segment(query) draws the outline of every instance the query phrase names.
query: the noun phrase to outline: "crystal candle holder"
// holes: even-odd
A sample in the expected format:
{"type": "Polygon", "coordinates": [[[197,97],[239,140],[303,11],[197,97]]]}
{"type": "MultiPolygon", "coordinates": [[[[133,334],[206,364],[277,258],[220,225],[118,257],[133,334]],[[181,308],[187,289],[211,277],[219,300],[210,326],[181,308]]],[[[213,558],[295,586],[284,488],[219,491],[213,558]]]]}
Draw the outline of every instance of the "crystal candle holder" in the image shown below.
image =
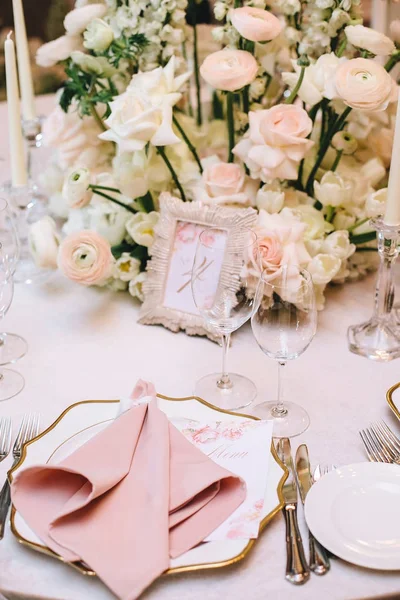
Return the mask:
{"type": "Polygon", "coordinates": [[[43,138],[42,131],[42,125],[43,119],[40,117],[32,120],[26,120],[22,119],[22,129],[24,138],[26,143],[27,155],[27,166],[28,180],[30,184],[34,189],[34,193],[38,195],[41,190],[38,180],[38,176],[42,172],[43,168],[42,142],[43,138]]]}
{"type": "Polygon", "coordinates": [[[394,299],[394,266],[399,253],[400,231],[400,225],[396,226],[387,225],[379,218],[371,221],[371,225],[376,229],[380,262],[375,291],[373,315],[370,320],[362,324],[349,327],[348,332],[349,347],[352,352],[377,361],[388,361],[400,357],[400,336],[393,307],[394,299]]]}

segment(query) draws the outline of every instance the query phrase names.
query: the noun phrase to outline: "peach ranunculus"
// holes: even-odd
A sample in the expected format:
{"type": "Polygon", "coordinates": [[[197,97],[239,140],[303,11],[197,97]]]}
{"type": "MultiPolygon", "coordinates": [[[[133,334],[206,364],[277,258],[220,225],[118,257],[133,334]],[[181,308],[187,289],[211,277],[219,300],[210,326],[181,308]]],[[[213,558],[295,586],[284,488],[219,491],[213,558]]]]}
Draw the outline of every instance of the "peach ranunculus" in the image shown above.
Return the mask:
{"type": "Polygon", "coordinates": [[[255,204],[256,195],[259,187],[259,182],[252,179],[246,175],[243,167],[237,164],[221,162],[216,156],[203,160],[205,166],[202,177],[202,185],[194,189],[194,194],[197,200],[207,204],[237,204],[250,206],[255,204]]]}
{"type": "Polygon", "coordinates": [[[248,167],[253,178],[258,178],[265,182],[275,179],[297,179],[299,163],[315,143],[307,138],[312,129],[313,123],[305,110],[297,105],[284,105],[280,104],[268,109],[249,113],[249,130],[245,137],[236,145],[233,151],[248,167]]]}
{"type": "Polygon", "coordinates": [[[342,63],[337,69],[335,77],[335,82],[337,93],[344,103],[352,108],[371,111],[380,111],[385,110],[390,102],[396,101],[398,92],[396,83],[387,71],[377,62],[363,58],[355,58],[342,63]]]}
{"type": "Polygon", "coordinates": [[[258,69],[258,64],[253,55],[246,51],[234,49],[225,49],[213,53],[207,56],[200,68],[200,72],[204,80],[213,87],[220,90],[232,92],[236,91],[251,83],[255,79],[258,69]]]}
{"type": "Polygon", "coordinates": [[[82,231],[70,234],[61,243],[58,256],[58,267],[67,278],[87,286],[94,285],[99,285],[105,282],[112,272],[114,261],[111,251],[110,244],[101,236],[97,232],[89,230],[82,230],[82,231]]]}
{"type": "Polygon", "coordinates": [[[280,33],[282,29],[282,25],[278,18],[266,10],[254,7],[246,6],[230,10],[229,16],[232,24],[242,37],[253,42],[266,42],[275,39],[280,33]]]}

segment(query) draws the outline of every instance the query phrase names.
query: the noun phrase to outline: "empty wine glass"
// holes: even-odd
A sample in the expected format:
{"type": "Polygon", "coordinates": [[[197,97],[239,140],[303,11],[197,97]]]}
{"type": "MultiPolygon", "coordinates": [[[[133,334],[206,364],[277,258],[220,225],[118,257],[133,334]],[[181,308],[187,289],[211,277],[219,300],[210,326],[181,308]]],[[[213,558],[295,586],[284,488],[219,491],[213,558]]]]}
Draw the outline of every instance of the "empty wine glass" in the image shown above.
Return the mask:
{"type": "MultiPolygon", "coordinates": [[[[0,369],[0,402],[11,398],[21,392],[24,387],[25,383],[23,376],[19,373],[10,369],[0,369]]],[[[4,317],[10,306],[13,298],[14,286],[13,279],[11,273],[5,269],[3,265],[0,264],[0,318],[4,317]]]]}
{"type": "MultiPolygon", "coordinates": [[[[3,270],[5,274],[14,275],[18,262],[20,254],[20,246],[14,216],[6,200],[0,198],[0,266],[3,270]]],[[[0,335],[0,365],[11,363],[16,361],[26,354],[28,347],[26,341],[21,337],[15,334],[2,332],[0,335]]]]}
{"type": "Polygon", "coordinates": [[[251,230],[246,228],[230,231],[210,227],[200,234],[194,260],[191,283],[194,302],[200,313],[222,338],[223,356],[222,373],[205,376],[196,385],[194,394],[221,408],[230,410],[244,407],[250,404],[257,394],[256,386],[252,381],[242,375],[227,373],[227,356],[231,333],[244,324],[251,316],[257,307],[259,296],[260,260],[256,234],[251,230]]]}
{"type": "Polygon", "coordinates": [[[306,411],[300,406],[290,401],[284,403],[282,373],[287,362],[298,358],[309,346],[316,332],[317,316],[313,285],[311,276],[307,271],[295,266],[284,266],[272,275],[270,271],[264,271],[261,277],[262,298],[258,309],[252,317],[252,327],[254,335],[262,351],[268,356],[276,360],[278,365],[278,386],[276,402],[265,402],[256,406],[253,413],[263,419],[274,419],[273,437],[291,437],[301,434],[309,427],[309,417],[306,411]]]}

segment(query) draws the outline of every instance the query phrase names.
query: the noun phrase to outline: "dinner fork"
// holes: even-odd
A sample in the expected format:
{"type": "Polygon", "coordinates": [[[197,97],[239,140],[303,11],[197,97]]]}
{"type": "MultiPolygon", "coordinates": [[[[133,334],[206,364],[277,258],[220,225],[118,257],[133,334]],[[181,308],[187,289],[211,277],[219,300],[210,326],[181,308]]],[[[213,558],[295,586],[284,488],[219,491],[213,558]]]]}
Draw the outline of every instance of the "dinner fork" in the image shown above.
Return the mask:
{"type": "Polygon", "coordinates": [[[8,455],[10,451],[11,447],[11,438],[12,432],[11,419],[7,417],[2,417],[0,420],[0,462],[2,462],[8,455]]]}
{"type": "MultiPolygon", "coordinates": [[[[30,440],[38,435],[39,431],[40,416],[37,414],[24,415],[13,448],[13,464],[11,468],[15,467],[21,458],[22,454],[23,445],[30,440]]],[[[2,540],[4,536],[5,525],[9,508],[11,503],[10,483],[9,478],[7,478],[0,493],[0,540],[2,540]]]]}
{"type": "Polygon", "coordinates": [[[400,465],[400,440],[392,431],[384,421],[373,424],[364,430],[360,431],[360,435],[367,453],[369,460],[375,462],[382,462],[396,464],[400,465]]]}

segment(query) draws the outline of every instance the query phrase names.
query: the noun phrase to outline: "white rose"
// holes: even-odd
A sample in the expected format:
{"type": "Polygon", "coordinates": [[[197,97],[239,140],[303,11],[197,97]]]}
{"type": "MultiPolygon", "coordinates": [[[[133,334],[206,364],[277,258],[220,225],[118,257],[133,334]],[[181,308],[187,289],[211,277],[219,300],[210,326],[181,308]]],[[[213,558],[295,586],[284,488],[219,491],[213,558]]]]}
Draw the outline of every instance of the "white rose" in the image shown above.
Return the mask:
{"type": "Polygon", "coordinates": [[[137,259],[131,256],[128,252],[124,252],[121,256],[116,262],[114,267],[116,275],[120,280],[128,282],[134,279],[138,276],[140,272],[141,262],[137,259]]]}
{"type": "Polygon", "coordinates": [[[154,241],[155,234],[154,229],[159,220],[159,213],[155,212],[146,213],[140,212],[130,217],[126,224],[126,230],[136,244],[147,247],[151,247],[154,241]]]}
{"type": "Polygon", "coordinates": [[[47,269],[57,269],[57,262],[58,250],[60,243],[60,239],[57,230],[56,224],[52,218],[48,216],[46,216],[41,219],[30,226],[28,237],[29,248],[36,265],[40,268],[47,269]]]}
{"type": "Polygon", "coordinates": [[[101,18],[107,13],[107,7],[103,4],[97,3],[74,9],[67,14],[64,20],[64,26],[68,35],[73,36],[78,35],[83,33],[90,22],[97,18],[101,18]]]}
{"type": "Polygon", "coordinates": [[[386,202],[387,198],[387,188],[383,188],[377,191],[371,190],[367,197],[365,205],[365,210],[368,217],[373,218],[383,215],[385,211],[386,202]]]}
{"type": "Polygon", "coordinates": [[[36,54],[36,63],[42,67],[51,67],[55,65],[59,62],[68,59],[74,51],[79,50],[82,46],[82,42],[80,36],[62,36],[39,47],[36,54]]]}
{"type": "Polygon", "coordinates": [[[129,283],[129,292],[133,297],[137,297],[142,303],[144,299],[143,288],[143,284],[147,277],[147,272],[141,272],[133,279],[129,283]]]}
{"type": "Polygon", "coordinates": [[[333,224],[336,230],[345,230],[354,225],[356,221],[356,217],[350,214],[344,210],[340,210],[336,212],[333,220],[333,224]]]}
{"type": "Polygon", "coordinates": [[[89,214],[89,229],[94,230],[109,242],[110,246],[115,246],[120,244],[124,239],[126,232],[125,226],[130,214],[123,208],[109,201],[99,201],[90,205],[87,209],[89,214]]]}
{"type": "Polygon", "coordinates": [[[339,258],[342,260],[346,259],[354,253],[356,249],[355,245],[350,243],[349,238],[349,232],[344,230],[340,231],[335,231],[326,237],[322,245],[321,252],[323,253],[330,254],[339,258]]]}
{"type": "Polygon", "coordinates": [[[63,196],[70,208],[75,209],[82,208],[90,203],[93,193],[89,187],[91,183],[91,172],[86,168],[80,168],[70,171],[67,175],[63,188],[63,196]]]}
{"type": "Polygon", "coordinates": [[[353,46],[366,50],[374,55],[383,56],[390,54],[395,51],[395,45],[392,40],[382,33],[359,24],[360,25],[351,25],[346,27],[344,31],[348,40],[353,46]]]}
{"type": "Polygon", "coordinates": [[[317,285],[327,285],[337,274],[341,267],[341,259],[333,255],[321,253],[315,256],[308,264],[307,269],[311,275],[313,282],[317,285]]]}
{"type": "Polygon", "coordinates": [[[118,187],[125,196],[135,199],[144,196],[149,190],[149,186],[147,176],[147,170],[149,161],[145,150],[137,151],[132,154],[128,153],[123,153],[116,156],[113,161],[113,171],[118,187]]]}
{"type": "Polygon", "coordinates": [[[87,27],[84,33],[84,44],[85,48],[99,52],[105,51],[110,45],[115,37],[112,29],[104,20],[97,18],[92,21],[87,27]]]}
{"type": "Polygon", "coordinates": [[[84,53],[80,51],[75,51],[71,53],[71,58],[76,65],[83,71],[86,73],[98,75],[99,77],[108,78],[112,77],[116,72],[115,68],[111,66],[108,60],[104,57],[97,57],[84,53]]]}
{"type": "Polygon", "coordinates": [[[353,188],[351,182],[344,180],[341,176],[334,172],[329,171],[324,174],[320,182],[316,181],[314,183],[315,198],[324,206],[331,206],[336,207],[347,204],[350,202],[352,196],[353,188]]]}
{"type": "Polygon", "coordinates": [[[300,217],[303,222],[307,225],[307,227],[304,233],[304,240],[310,240],[322,237],[326,231],[333,228],[330,224],[326,222],[322,213],[322,212],[309,205],[299,205],[294,209],[294,213],[300,217]]]}
{"type": "Polygon", "coordinates": [[[269,213],[278,213],[282,210],[284,203],[285,199],[285,195],[278,183],[274,183],[270,184],[264,184],[258,191],[256,197],[256,205],[259,210],[264,210],[269,213]]]}

